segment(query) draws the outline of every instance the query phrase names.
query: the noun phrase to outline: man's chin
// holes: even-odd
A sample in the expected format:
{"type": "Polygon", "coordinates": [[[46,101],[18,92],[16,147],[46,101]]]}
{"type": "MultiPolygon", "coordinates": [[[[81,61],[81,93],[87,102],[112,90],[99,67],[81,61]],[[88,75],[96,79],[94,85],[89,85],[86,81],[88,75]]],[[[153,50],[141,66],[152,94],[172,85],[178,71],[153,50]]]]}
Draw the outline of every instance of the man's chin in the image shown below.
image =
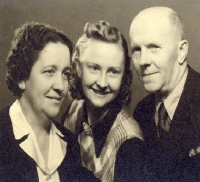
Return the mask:
{"type": "Polygon", "coordinates": [[[155,93],[159,92],[159,89],[155,88],[156,87],[146,86],[144,84],[144,89],[149,93],[155,93]]]}

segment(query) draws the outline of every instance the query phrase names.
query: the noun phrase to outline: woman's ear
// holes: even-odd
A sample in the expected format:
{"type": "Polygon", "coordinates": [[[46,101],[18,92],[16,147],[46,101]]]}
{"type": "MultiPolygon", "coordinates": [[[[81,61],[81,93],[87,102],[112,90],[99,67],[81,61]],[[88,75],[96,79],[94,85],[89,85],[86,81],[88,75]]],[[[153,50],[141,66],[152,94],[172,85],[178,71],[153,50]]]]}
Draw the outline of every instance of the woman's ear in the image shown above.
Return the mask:
{"type": "Polygon", "coordinates": [[[179,43],[179,61],[178,59],[179,63],[180,64],[182,65],[186,59],[188,52],[188,41],[186,40],[181,40],[179,43]]]}
{"type": "Polygon", "coordinates": [[[24,81],[20,81],[18,84],[18,85],[21,90],[25,90],[25,82],[24,81]]]}

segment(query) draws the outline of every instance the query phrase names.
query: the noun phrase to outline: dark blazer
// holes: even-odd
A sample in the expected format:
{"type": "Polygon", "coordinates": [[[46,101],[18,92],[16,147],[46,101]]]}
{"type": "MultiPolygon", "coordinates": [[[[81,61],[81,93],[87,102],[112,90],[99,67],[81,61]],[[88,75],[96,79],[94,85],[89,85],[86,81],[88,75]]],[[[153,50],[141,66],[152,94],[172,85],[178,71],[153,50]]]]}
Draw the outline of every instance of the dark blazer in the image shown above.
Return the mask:
{"type": "MultiPolygon", "coordinates": [[[[8,107],[0,111],[0,182],[39,182],[35,161],[21,149],[19,145],[22,141],[26,140],[27,136],[26,136],[19,140],[15,140],[13,132],[12,125],[9,115],[9,107],[8,107]]],[[[80,157],[80,153],[79,144],[77,143],[77,139],[72,133],[65,129],[59,124],[55,123],[58,129],[62,132],[65,137],[63,138],[67,143],[67,153],[63,161],[59,167],[58,170],[61,182],[68,181],[74,181],[78,182],[87,181],[94,181],[98,180],[93,176],[93,174],[81,166],[80,157]]]]}
{"type": "Polygon", "coordinates": [[[146,159],[145,173],[146,177],[146,181],[200,181],[199,175],[200,173],[200,156],[198,151],[195,156],[189,156],[191,149],[197,149],[200,144],[200,74],[196,72],[191,68],[189,67],[188,75],[184,87],[184,89],[177,107],[172,121],[169,132],[169,136],[163,141],[159,141],[157,137],[156,127],[154,119],[155,107],[155,98],[153,94],[149,95],[140,102],[139,102],[134,111],[134,117],[140,125],[144,138],[146,145],[147,150],[146,159]]]}
{"type": "Polygon", "coordinates": [[[145,150],[144,143],[143,141],[135,137],[127,140],[121,145],[117,153],[116,158],[114,176],[114,182],[142,182],[144,177],[143,171],[144,163],[144,154],[145,150]]]}

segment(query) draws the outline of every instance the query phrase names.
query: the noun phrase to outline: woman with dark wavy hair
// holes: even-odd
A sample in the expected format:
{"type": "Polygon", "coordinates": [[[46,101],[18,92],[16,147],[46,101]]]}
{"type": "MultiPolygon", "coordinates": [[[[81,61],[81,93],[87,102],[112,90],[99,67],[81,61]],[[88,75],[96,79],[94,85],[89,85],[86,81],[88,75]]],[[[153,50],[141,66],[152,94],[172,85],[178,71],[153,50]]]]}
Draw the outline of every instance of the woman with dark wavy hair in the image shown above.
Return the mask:
{"type": "Polygon", "coordinates": [[[72,103],[64,123],[65,127],[78,136],[81,152],[82,165],[94,173],[95,176],[104,182],[111,181],[139,181],[142,169],[143,149],[143,138],[139,127],[136,121],[128,115],[128,113],[123,109],[123,105],[129,103],[131,94],[130,89],[132,78],[132,74],[130,70],[130,62],[126,40],[117,28],[113,27],[106,21],[100,21],[93,24],[87,23],[84,29],[84,33],[79,39],[76,45],[74,54],[72,60],[72,76],[70,80],[71,86],[71,95],[74,100],[72,103]]]}
{"type": "Polygon", "coordinates": [[[6,81],[9,89],[18,99],[10,106],[5,108],[0,111],[0,182],[28,182],[32,181],[37,182],[52,181],[56,182],[73,181],[89,181],[93,178],[93,174],[81,166],[80,159],[80,151],[78,142],[72,133],[53,120],[59,112],[62,103],[67,94],[69,85],[68,80],[70,72],[70,66],[72,51],[72,43],[64,33],[48,25],[37,23],[27,23],[16,29],[14,39],[12,43],[10,52],[7,59],[6,66],[7,70],[6,81]]]}

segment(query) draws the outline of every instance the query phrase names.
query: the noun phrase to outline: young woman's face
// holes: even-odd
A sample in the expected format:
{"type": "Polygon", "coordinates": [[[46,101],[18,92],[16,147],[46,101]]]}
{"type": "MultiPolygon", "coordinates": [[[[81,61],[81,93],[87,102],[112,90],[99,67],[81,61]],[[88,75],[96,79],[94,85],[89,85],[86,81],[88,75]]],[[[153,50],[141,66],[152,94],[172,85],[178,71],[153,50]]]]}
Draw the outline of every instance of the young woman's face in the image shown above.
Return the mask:
{"type": "Polygon", "coordinates": [[[122,48],[117,44],[111,43],[107,43],[102,41],[94,40],[92,39],[89,43],[85,49],[81,59],[82,81],[82,88],[87,100],[95,107],[104,107],[116,98],[119,92],[121,85],[122,79],[124,72],[124,68],[125,64],[123,52],[122,48]]]}
{"type": "Polygon", "coordinates": [[[34,64],[31,70],[30,77],[24,81],[25,87],[22,97],[26,102],[28,111],[34,114],[50,118],[54,118],[58,114],[65,96],[66,96],[68,89],[68,77],[70,69],[70,54],[69,50],[67,46],[59,42],[55,43],[49,42],[40,53],[38,58],[34,64]]]}

